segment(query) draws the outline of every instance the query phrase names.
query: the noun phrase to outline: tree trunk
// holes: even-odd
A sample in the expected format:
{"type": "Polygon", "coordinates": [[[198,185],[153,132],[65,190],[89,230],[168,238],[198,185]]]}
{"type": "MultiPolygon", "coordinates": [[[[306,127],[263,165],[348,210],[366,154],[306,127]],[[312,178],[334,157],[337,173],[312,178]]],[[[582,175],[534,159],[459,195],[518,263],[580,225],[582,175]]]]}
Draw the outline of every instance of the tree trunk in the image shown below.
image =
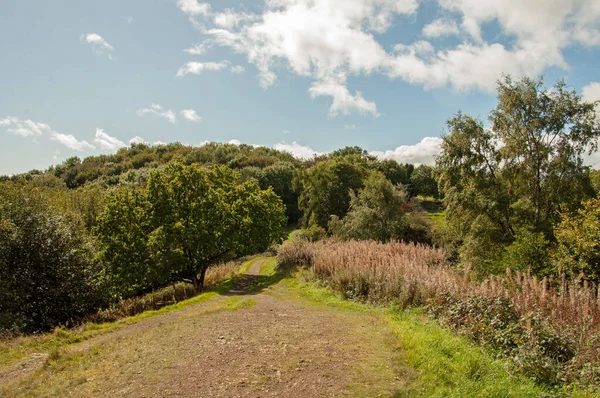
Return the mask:
{"type": "Polygon", "coordinates": [[[199,286],[201,290],[203,289],[205,280],[206,272],[208,268],[208,266],[203,266],[203,267],[201,271],[199,282],[199,286]]]}
{"type": "Polygon", "coordinates": [[[198,278],[196,272],[192,273],[191,278],[192,284],[193,284],[196,291],[199,291],[201,288],[200,280],[198,278]]]}

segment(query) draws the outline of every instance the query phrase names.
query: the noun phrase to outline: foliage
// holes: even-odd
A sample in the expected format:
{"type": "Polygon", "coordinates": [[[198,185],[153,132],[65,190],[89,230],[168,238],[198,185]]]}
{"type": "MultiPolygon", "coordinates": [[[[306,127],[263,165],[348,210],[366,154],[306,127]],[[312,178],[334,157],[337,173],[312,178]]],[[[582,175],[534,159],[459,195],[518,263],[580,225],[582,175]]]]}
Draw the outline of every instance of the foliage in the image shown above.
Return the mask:
{"type": "Polygon", "coordinates": [[[123,297],[128,297],[142,292],[148,288],[157,287],[169,281],[168,270],[153,261],[147,242],[147,238],[154,228],[150,218],[150,204],[145,194],[142,190],[130,188],[123,188],[113,192],[108,196],[105,211],[98,217],[98,224],[94,231],[96,237],[101,246],[100,257],[105,268],[104,270],[113,300],[123,297]]]}
{"type": "Polygon", "coordinates": [[[582,166],[582,156],[588,148],[595,150],[600,127],[593,104],[584,103],[576,92],[566,90],[565,83],[559,82],[550,90],[543,89],[542,81],[524,78],[516,82],[507,77],[498,83],[498,105],[490,114],[490,128],[484,128],[483,122],[460,113],[448,121],[449,134],[443,138],[442,150],[437,160],[440,186],[445,199],[447,221],[456,227],[465,243],[461,250],[461,261],[481,276],[497,270],[493,268],[503,256],[504,248],[514,242],[518,230],[525,229],[534,233],[542,233],[551,244],[555,239],[552,226],[559,221],[559,213],[576,209],[582,200],[594,194],[586,168],[582,166]]]}
{"type": "Polygon", "coordinates": [[[45,199],[37,190],[26,187],[16,187],[5,183],[0,188],[0,328],[17,332],[31,332],[50,329],[59,324],[67,323],[84,315],[102,303],[102,297],[99,292],[98,271],[93,261],[94,250],[84,231],[49,207],[45,199]]]}
{"type": "Polygon", "coordinates": [[[340,219],[336,216],[332,216],[329,225],[330,232],[344,239],[360,239],[365,240],[372,239],[384,242],[394,239],[403,239],[407,227],[404,215],[407,210],[407,194],[403,186],[394,186],[383,174],[376,172],[371,172],[365,181],[364,188],[359,191],[358,196],[351,191],[350,209],[344,218],[340,219]]]}
{"type": "Polygon", "coordinates": [[[401,164],[394,160],[388,159],[387,160],[383,160],[373,163],[372,169],[380,172],[385,175],[388,180],[394,185],[402,184],[403,185],[410,185],[410,178],[414,170],[414,166],[411,164],[401,164]]]}
{"type": "Polygon", "coordinates": [[[600,281],[600,199],[592,199],[583,203],[583,208],[573,215],[565,215],[562,221],[558,226],[556,230],[557,239],[559,243],[556,256],[556,261],[558,265],[564,271],[575,275],[582,273],[586,279],[595,281],[596,282],[600,281]]]}
{"type": "Polygon", "coordinates": [[[288,224],[296,224],[302,216],[302,214],[298,207],[298,192],[294,189],[293,180],[298,171],[296,166],[290,162],[279,162],[262,169],[258,174],[258,180],[261,188],[264,189],[272,188],[275,193],[279,196],[286,207],[285,213],[288,219],[288,224]]]}
{"type": "Polygon", "coordinates": [[[516,232],[514,241],[506,248],[502,258],[501,265],[516,270],[524,271],[530,269],[535,275],[547,276],[551,275],[553,270],[551,266],[549,243],[542,232],[533,232],[526,229],[521,229],[516,232]]]}
{"type": "Polygon", "coordinates": [[[414,170],[410,176],[410,189],[413,196],[419,196],[439,198],[438,185],[437,181],[435,177],[433,167],[425,165],[421,165],[414,169],[414,170]]]}
{"type": "Polygon", "coordinates": [[[327,235],[327,231],[323,228],[314,224],[310,226],[301,230],[296,234],[297,238],[306,240],[311,242],[315,242],[323,238],[327,235]]]}
{"type": "Polygon", "coordinates": [[[118,191],[112,196],[96,231],[102,246],[101,256],[114,280],[117,293],[127,296],[172,281],[189,281],[198,289],[202,288],[208,266],[231,257],[262,251],[272,242],[282,238],[282,225],[285,221],[283,204],[271,189],[261,190],[254,179],[238,184],[240,177],[238,173],[225,166],[216,166],[206,169],[196,165],[186,166],[179,162],[173,162],[161,169],[154,170],[145,191],[138,191],[127,189],[118,191]]]}
{"type": "Polygon", "coordinates": [[[366,163],[350,156],[338,157],[319,162],[315,165],[299,174],[295,181],[300,192],[298,207],[304,212],[305,226],[313,224],[326,228],[331,214],[343,218],[349,209],[351,196],[350,192],[357,192],[363,185],[363,179],[366,174],[366,163]]]}

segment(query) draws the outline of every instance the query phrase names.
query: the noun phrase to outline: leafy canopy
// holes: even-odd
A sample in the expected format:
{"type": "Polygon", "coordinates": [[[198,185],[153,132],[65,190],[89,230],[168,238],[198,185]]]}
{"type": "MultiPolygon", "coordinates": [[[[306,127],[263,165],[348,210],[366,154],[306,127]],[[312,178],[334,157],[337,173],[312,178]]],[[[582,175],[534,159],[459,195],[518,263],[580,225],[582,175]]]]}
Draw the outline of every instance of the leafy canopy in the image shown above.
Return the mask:
{"type": "MultiPolygon", "coordinates": [[[[490,127],[485,128],[482,121],[460,113],[447,122],[449,134],[443,137],[442,149],[436,164],[440,175],[439,184],[445,199],[447,221],[459,232],[464,243],[461,252],[462,262],[481,274],[504,269],[498,262],[502,257],[504,248],[515,240],[519,230],[543,234],[541,241],[555,242],[553,225],[560,220],[560,213],[576,210],[582,201],[594,194],[586,168],[582,164],[582,155],[587,151],[596,150],[600,126],[593,104],[583,102],[576,92],[568,90],[564,82],[559,82],[551,89],[544,89],[542,80],[522,79],[518,82],[506,77],[498,83],[498,105],[489,115],[490,127]]],[[[544,265],[536,264],[542,270],[544,265]]]]}

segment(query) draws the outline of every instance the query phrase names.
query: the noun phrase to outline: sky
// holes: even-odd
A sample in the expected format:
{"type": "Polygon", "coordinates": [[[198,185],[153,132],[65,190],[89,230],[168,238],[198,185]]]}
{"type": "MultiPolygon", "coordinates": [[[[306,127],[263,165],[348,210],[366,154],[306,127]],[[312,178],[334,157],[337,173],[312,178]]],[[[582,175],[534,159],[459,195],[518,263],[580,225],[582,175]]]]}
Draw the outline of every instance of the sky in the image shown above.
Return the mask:
{"type": "Polygon", "coordinates": [[[377,156],[405,162],[432,164],[448,119],[459,111],[485,119],[496,103],[495,83],[504,74],[535,77],[543,75],[548,86],[562,78],[588,101],[600,100],[600,1],[594,0],[197,0],[1,0],[0,11],[0,175],[50,167],[70,157],[111,153],[135,141],[153,144],[179,142],[197,146],[209,141],[255,144],[286,150],[302,158],[348,146],[359,145],[377,156]]]}

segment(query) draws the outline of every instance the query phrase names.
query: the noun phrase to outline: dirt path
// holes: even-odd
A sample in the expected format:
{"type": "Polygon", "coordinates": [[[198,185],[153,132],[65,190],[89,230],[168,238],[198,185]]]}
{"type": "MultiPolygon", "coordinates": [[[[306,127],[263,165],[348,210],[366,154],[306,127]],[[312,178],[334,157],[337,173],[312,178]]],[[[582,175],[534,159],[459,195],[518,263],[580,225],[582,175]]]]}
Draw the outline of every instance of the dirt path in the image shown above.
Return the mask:
{"type": "Polygon", "coordinates": [[[12,383],[1,392],[9,396],[146,397],[272,397],[391,396],[409,379],[406,370],[394,368],[394,357],[398,343],[386,329],[378,315],[313,304],[282,284],[277,284],[260,291],[254,289],[264,259],[254,262],[245,278],[226,296],[176,312],[154,317],[122,330],[92,339],[45,368],[12,383]]]}

